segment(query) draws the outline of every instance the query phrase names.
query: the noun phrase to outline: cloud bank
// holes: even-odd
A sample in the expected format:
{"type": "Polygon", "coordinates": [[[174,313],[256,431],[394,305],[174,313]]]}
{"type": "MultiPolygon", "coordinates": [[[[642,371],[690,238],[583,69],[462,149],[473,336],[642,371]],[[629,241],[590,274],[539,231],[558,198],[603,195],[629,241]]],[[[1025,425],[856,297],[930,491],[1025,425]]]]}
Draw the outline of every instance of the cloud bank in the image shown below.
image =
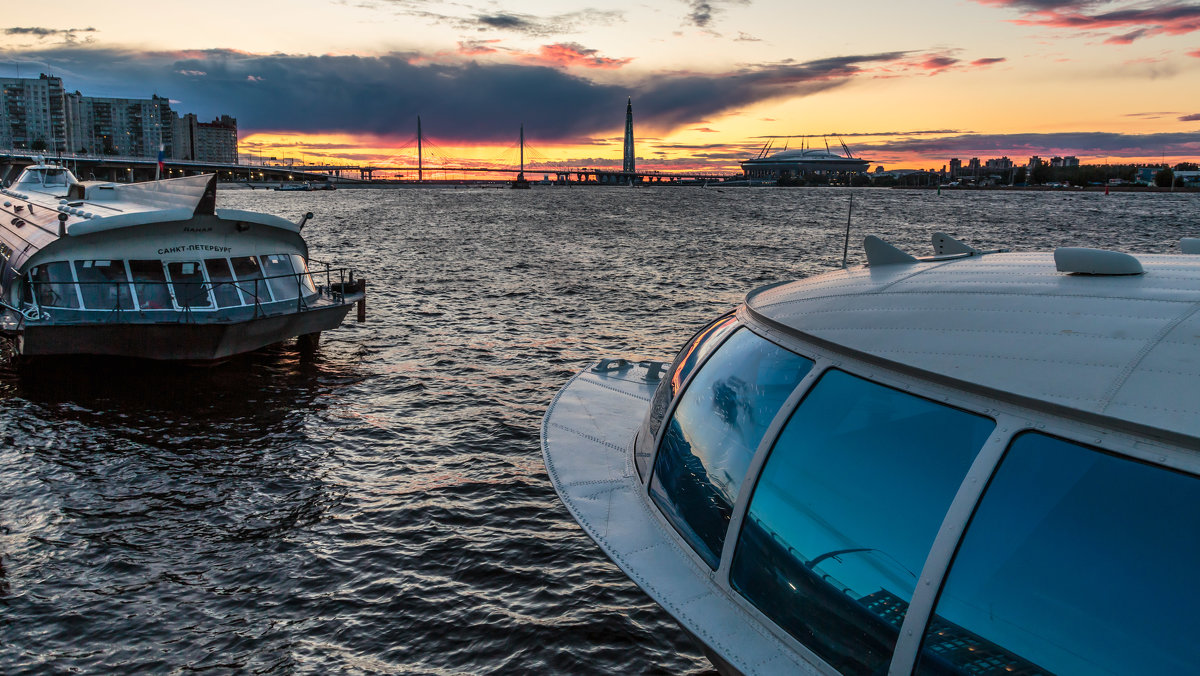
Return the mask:
{"type": "Polygon", "coordinates": [[[1166,154],[1172,156],[1200,154],[1200,136],[1197,132],[1133,134],[1098,132],[1071,132],[1065,133],[966,134],[937,138],[911,138],[867,144],[859,144],[855,151],[869,158],[871,153],[880,154],[885,153],[966,159],[976,156],[983,158],[1006,154],[1019,163],[1030,156],[1071,155],[1093,157],[1110,156],[1116,158],[1166,154]]]}
{"type": "Polygon", "coordinates": [[[1024,11],[1023,16],[1012,22],[1021,25],[1106,34],[1105,44],[1130,44],[1139,39],[1160,35],[1182,35],[1200,31],[1200,6],[1177,1],[1132,3],[1123,1],[1115,2],[1108,0],[974,0],[980,4],[1024,11]]]}
{"type": "MultiPolygon", "coordinates": [[[[919,57],[900,51],[746,67],[719,74],[667,73],[626,85],[597,82],[545,64],[614,68],[623,63],[573,43],[557,43],[534,55],[536,63],[433,62],[415,53],[392,53],[379,56],[252,54],[230,50],[201,50],[165,53],[107,48],[65,48],[23,52],[20,60],[64,79],[65,86],[86,93],[146,98],[155,93],[180,102],[176,109],[208,117],[227,112],[237,117],[241,130],[362,133],[405,138],[420,114],[431,136],[474,142],[507,141],[522,122],[531,136],[549,141],[571,141],[622,127],[625,97],[633,96],[640,131],[665,131],[688,126],[712,116],[771,99],[801,97],[836,88],[873,71],[919,57]]],[[[486,54],[491,42],[463,43],[462,50],[486,54]]]]}

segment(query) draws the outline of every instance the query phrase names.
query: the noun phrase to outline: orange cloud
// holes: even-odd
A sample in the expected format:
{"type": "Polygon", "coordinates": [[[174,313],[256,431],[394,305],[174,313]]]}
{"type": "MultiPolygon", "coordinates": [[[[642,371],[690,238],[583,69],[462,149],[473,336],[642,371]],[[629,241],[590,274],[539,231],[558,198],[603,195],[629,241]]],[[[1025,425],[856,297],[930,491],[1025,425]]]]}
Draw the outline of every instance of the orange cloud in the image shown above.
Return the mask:
{"type": "Polygon", "coordinates": [[[557,43],[541,46],[536,54],[528,53],[519,55],[520,60],[529,63],[559,67],[571,67],[575,66],[594,69],[618,69],[631,62],[632,58],[613,58],[598,56],[598,50],[586,48],[577,43],[557,43]]]}

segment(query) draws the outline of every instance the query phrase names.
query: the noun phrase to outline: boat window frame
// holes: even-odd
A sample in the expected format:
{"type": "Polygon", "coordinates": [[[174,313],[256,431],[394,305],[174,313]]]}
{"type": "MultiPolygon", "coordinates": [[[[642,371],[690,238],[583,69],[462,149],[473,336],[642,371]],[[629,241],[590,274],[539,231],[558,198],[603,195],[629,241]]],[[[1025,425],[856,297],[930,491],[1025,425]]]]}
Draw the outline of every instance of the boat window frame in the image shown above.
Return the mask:
{"type": "MultiPolygon", "coordinates": [[[[759,318],[743,304],[736,311],[739,323],[772,342],[814,360],[814,366],[783,405],[773,425],[766,432],[748,468],[739,495],[751,494],[759,478],[769,450],[776,442],[784,424],[802,398],[827,369],[835,367],[871,381],[993,418],[997,424],[973,462],[949,507],[919,575],[920,584],[911,601],[894,650],[889,674],[911,673],[919,654],[920,642],[934,604],[935,594],[946,578],[950,558],[957,549],[965,528],[1012,437],[1024,431],[1034,430],[1101,449],[1112,454],[1200,476],[1200,454],[1177,443],[1132,434],[1121,428],[1104,428],[1090,422],[1060,415],[1057,411],[1036,410],[1028,406],[933,376],[923,378],[902,366],[870,355],[840,351],[824,341],[814,340],[797,331],[782,329],[759,318]]],[[[730,587],[729,575],[733,554],[751,500],[738,500],[731,518],[720,563],[710,577],[731,602],[787,650],[815,665],[827,664],[730,587]]],[[[709,570],[705,563],[671,527],[642,490],[646,506],[681,555],[699,569],[709,570]]]]}
{"type": "Polygon", "coordinates": [[[79,311],[84,311],[84,307],[78,280],[75,274],[74,264],[73,260],[58,260],[42,261],[28,267],[23,277],[30,290],[34,307],[40,312],[44,309],[79,311]],[[42,305],[38,299],[37,288],[43,284],[68,284],[74,289],[77,305],[73,307],[65,306],[42,305]],[[32,277],[34,269],[57,263],[65,264],[71,275],[71,282],[35,282],[32,277]]]}
{"type": "MultiPolygon", "coordinates": [[[[734,596],[756,610],[759,616],[775,630],[792,635],[732,585],[732,563],[742,536],[742,530],[766,468],[785,430],[807,400],[817,389],[826,376],[840,373],[869,385],[887,389],[896,394],[923,400],[930,405],[953,410],[991,422],[991,429],[971,458],[940,519],[937,529],[921,562],[921,575],[917,575],[913,582],[913,594],[905,611],[907,616],[917,595],[921,593],[923,575],[942,532],[951,509],[989,445],[995,442],[998,432],[1004,438],[1012,438],[1000,429],[1000,421],[991,412],[983,412],[949,401],[949,397],[932,397],[908,387],[883,382],[877,378],[865,376],[839,362],[834,362],[826,365],[812,381],[808,382],[804,394],[797,399],[774,434],[774,439],[768,447],[761,446],[756,453],[757,464],[749,468],[742,489],[746,491],[736,523],[731,519],[719,570],[723,583],[734,596]]],[[[897,628],[897,637],[887,664],[891,664],[900,649],[903,625],[897,628]]],[[[793,636],[792,639],[803,648],[806,655],[825,664],[825,660],[793,636]]]]}
{"type": "MultiPolygon", "coordinates": [[[[722,564],[728,540],[722,539],[719,549],[711,552],[716,557],[716,566],[701,553],[696,543],[684,535],[679,525],[669,518],[655,499],[652,482],[658,474],[658,462],[666,440],[665,431],[675,417],[678,407],[693,385],[695,377],[711,365],[711,359],[727,347],[730,341],[744,331],[765,344],[808,363],[807,368],[780,403],[779,407],[763,430],[758,445],[750,451],[746,464],[747,474],[761,450],[763,440],[769,436],[777,436],[781,427],[780,416],[795,399],[796,390],[802,386],[817,365],[817,361],[805,353],[791,349],[756,332],[734,318],[733,326],[699,363],[695,365],[668,408],[669,415],[665,415],[661,424],[663,435],[654,439],[654,453],[647,473],[646,490],[650,505],[669,526],[676,531],[682,541],[709,570],[716,571],[722,564]]],[[[743,502],[750,500],[749,494],[741,492],[746,488],[744,474],[730,508],[731,515],[721,538],[728,538],[733,514],[743,502]]],[[[671,501],[678,513],[680,505],[677,496],[664,489],[664,498],[671,501]]],[[[682,512],[679,517],[689,529],[695,526],[682,512]]],[[[706,326],[705,331],[715,326],[720,322],[714,322],[706,326]]],[[[703,538],[697,534],[698,541],[703,544],[703,538]]]]}
{"type": "MultiPolygon", "coordinates": [[[[220,309],[212,292],[212,285],[208,277],[206,264],[203,259],[197,260],[162,260],[163,267],[167,283],[171,291],[171,298],[177,312],[211,312],[220,309]],[[196,265],[203,279],[200,283],[209,301],[207,306],[184,306],[179,303],[179,296],[175,287],[176,281],[172,278],[170,268],[171,264],[184,264],[191,263],[196,265]]],[[[182,284],[195,284],[195,282],[178,282],[182,284]]]]}
{"type": "MultiPolygon", "coordinates": [[[[907,617],[901,632],[915,632],[915,636],[909,633],[901,633],[901,640],[908,636],[906,643],[914,644],[910,660],[904,666],[904,673],[915,674],[930,623],[947,584],[953,564],[964,544],[967,533],[1013,446],[1024,435],[1035,435],[1074,445],[1087,452],[1120,460],[1137,463],[1160,471],[1182,475],[1200,481],[1200,460],[1180,447],[1162,446],[1156,441],[1059,419],[1054,419],[1049,423],[1034,423],[1026,419],[1017,424],[1006,436],[986,479],[980,483],[969,513],[959,526],[948,559],[934,588],[929,605],[922,621],[909,623],[907,617]]],[[[896,673],[897,665],[893,664],[890,673],[896,673]]]]}
{"type": "Polygon", "coordinates": [[[265,254],[252,254],[241,256],[231,256],[227,257],[236,283],[243,296],[244,304],[252,307],[270,304],[277,301],[275,300],[260,259],[265,254]],[[254,259],[260,277],[242,280],[232,262],[236,258],[247,258],[254,259]],[[242,285],[251,281],[255,290],[262,288],[266,289],[268,296],[266,300],[260,299],[261,294],[255,294],[245,289],[242,285]]]}
{"type": "Polygon", "coordinates": [[[224,310],[252,306],[253,302],[243,292],[234,270],[229,256],[206,258],[202,260],[206,279],[209,285],[211,294],[217,309],[224,310]],[[231,280],[217,282],[213,282],[208,269],[209,262],[218,260],[223,261],[231,280]],[[222,307],[217,299],[217,285],[227,285],[232,289],[238,300],[237,304],[222,307]]]}
{"type": "Polygon", "coordinates": [[[319,294],[306,257],[298,253],[292,253],[288,254],[281,254],[290,257],[294,273],[297,277],[299,286],[302,291],[300,295],[305,298],[310,298],[315,295],[319,294]],[[296,263],[298,259],[303,267],[303,271],[296,271],[296,263]]]}
{"type": "Polygon", "coordinates": [[[264,281],[271,288],[272,302],[296,302],[298,298],[306,297],[303,284],[292,261],[290,253],[270,253],[257,255],[260,267],[264,275],[264,281]],[[266,264],[263,259],[278,258],[291,269],[291,273],[267,275],[266,264]],[[295,283],[294,289],[296,293],[293,295],[281,297],[275,287],[279,286],[284,293],[290,293],[293,289],[286,286],[295,283]]]}
{"type": "MultiPolygon", "coordinates": [[[[650,410],[648,410],[641,426],[650,432],[649,439],[643,439],[643,435],[638,434],[635,443],[633,463],[640,480],[642,494],[649,497],[649,488],[662,440],[662,435],[673,416],[676,408],[695,376],[732,335],[745,326],[737,316],[737,307],[700,326],[683,344],[669,367],[660,380],[660,387],[668,386],[669,380],[686,359],[685,350],[696,342],[699,337],[722,322],[730,318],[734,319],[735,326],[723,336],[693,368],[681,383],[679,389],[669,401],[662,418],[654,431],[648,428],[650,410]],[[646,472],[642,472],[637,468],[636,455],[637,450],[636,446],[638,442],[651,444],[646,472]]],[[[650,406],[657,394],[657,387],[651,395],[650,406]]]]}
{"type": "Polygon", "coordinates": [[[179,311],[174,293],[174,289],[168,276],[166,261],[160,258],[141,258],[123,259],[134,294],[134,309],[139,312],[162,312],[166,311],[175,312],[179,311]],[[155,308],[142,306],[142,300],[137,291],[138,283],[143,284],[161,285],[165,291],[172,305],[171,307],[161,307],[155,308]],[[133,276],[131,264],[133,260],[144,261],[158,261],[163,277],[163,282],[136,281],[133,276]]]}
{"type": "Polygon", "coordinates": [[[126,279],[122,282],[111,282],[115,285],[126,284],[131,304],[131,308],[97,308],[89,307],[81,303],[79,310],[89,312],[138,311],[138,303],[134,287],[130,268],[126,259],[111,258],[105,259],[75,259],[69,260],[72,269],[78,294],[82,301],[84,296],[82,288],[84,284],[97,284],[93,282],[86,283],[78,281],[78,271],[76,266],[80,264],[107,260],[111,263],[121,263],[126,279]]]}

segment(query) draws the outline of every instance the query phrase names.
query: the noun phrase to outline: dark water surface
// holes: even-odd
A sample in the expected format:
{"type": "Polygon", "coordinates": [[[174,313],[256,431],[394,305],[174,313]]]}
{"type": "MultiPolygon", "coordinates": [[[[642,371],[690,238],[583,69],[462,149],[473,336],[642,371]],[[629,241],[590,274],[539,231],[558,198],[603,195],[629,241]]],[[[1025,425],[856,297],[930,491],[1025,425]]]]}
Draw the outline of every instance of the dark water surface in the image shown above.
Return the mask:
{"type": "MultiPolygon", "coordinates": [[[[329,193],[223,192],[218,205],[298,217],[309,209],[318,215],[305,229],[314,257],[355,265],[370,278],[368,322],[326,332],[316,361],[305,361],[288,345],[211,368],[177,368],[97,361],[73,362],[29,375],[0,371],[0,673],[122,672],[385,673],[701,673],[711,668],[673,622],[619,572],[575,525],[557,499],[542,465],[537,434],[544,407],[573,373],[603,356],[668,359],[697,326],[733,306],[754,286],[824,271],[840,264],[849,190],[650,188],[543,188],[530,191],[483,189],[343,190],[329,193]]],[[[918,254],[930,253],[929,235],[940,228],[982,248],[1044,249],[1058,245],[1114,247],[1141,252],[1176,252],[1179,237],[1200,235],[1197,195],[897,191],[855,190],[850,262],[861,262],[861,237],[874,232],[918,254]]]]}

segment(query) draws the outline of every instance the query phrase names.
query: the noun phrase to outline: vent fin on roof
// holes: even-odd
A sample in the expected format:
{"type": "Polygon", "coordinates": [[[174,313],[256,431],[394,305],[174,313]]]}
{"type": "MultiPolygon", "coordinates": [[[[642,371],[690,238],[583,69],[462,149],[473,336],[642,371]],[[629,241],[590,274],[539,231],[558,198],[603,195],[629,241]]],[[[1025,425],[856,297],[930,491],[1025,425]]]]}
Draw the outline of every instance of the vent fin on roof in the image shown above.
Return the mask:
{"type": "Polygon", "coordinates": [[[1180,244],[1181,252],[1185,254],[1200,254],[1200,238],[1182,238],[1180,244]]]}
{"type": "Polygon", "coordinates": [[[932,237],[935,255],[976,254],[982,253],[976,249],[942,232],[935,232],[932,237]]]}
{"type": "Polygon", "coordinates": [[[868,265],[873,267],[897,264],[911,264],[919,262],[916,258],[873,235],[867,235],[864,240],[864,248],[866,253],[868,265]]]}
{"type": "Polygon", "coordinates": [[[1058,272],[1088,275],[1136,275],[1145,273],[1137,258],[1123,252],[1075,247],[1058,247],[1053,254],[1058,272]]]}

